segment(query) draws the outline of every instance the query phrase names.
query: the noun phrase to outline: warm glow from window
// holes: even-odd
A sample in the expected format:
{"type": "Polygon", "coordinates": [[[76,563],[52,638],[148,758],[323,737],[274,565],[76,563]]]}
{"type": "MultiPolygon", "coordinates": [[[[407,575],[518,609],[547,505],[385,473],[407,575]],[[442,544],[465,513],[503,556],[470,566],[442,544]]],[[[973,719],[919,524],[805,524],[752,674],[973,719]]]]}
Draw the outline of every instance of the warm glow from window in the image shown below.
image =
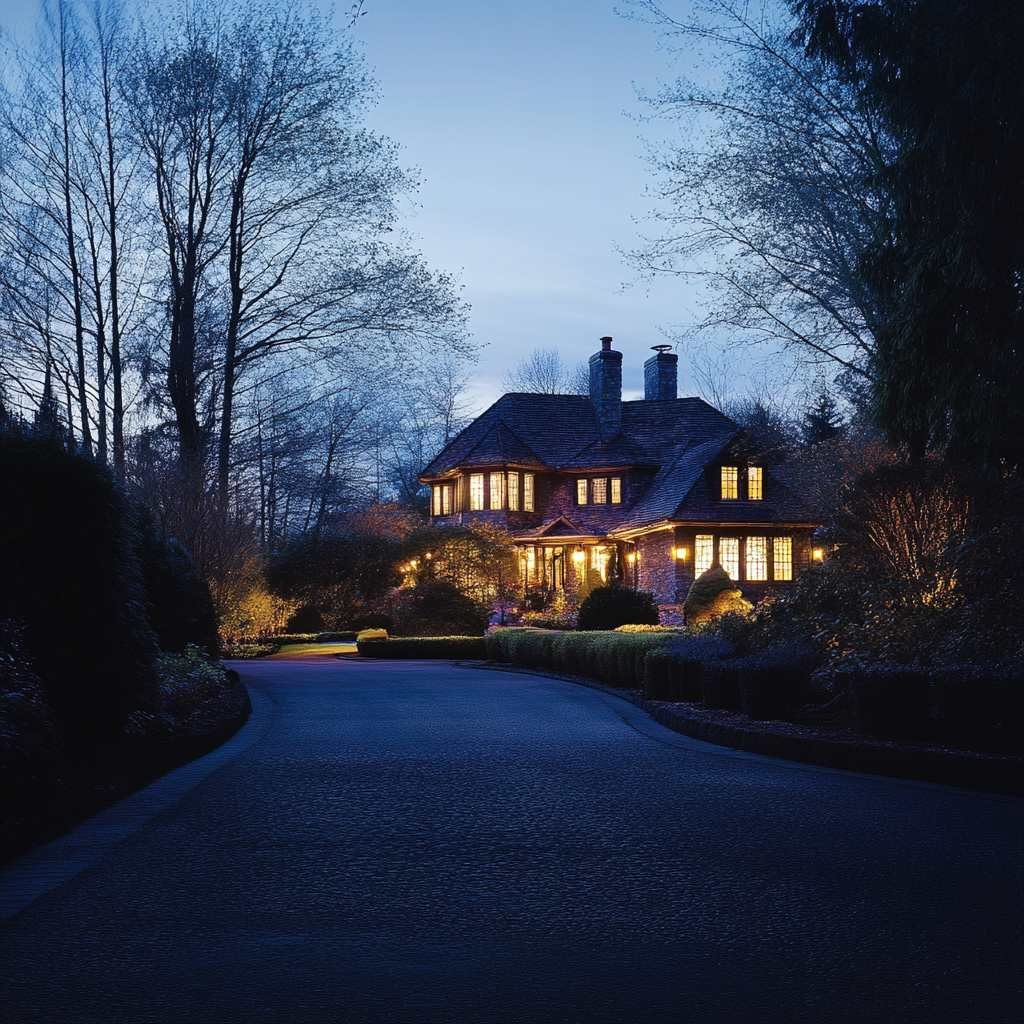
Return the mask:
{"type": "Polygon", "coordinates": [[[611,503],[616,504],[621,503],[622,495],[621,478],[611,478],[611,503]]]}
{"type": "Polygon", "coordinates": [[[588,483],[586,479],[577,479],[576,485],[577,487],[577,504],[582,505],[586,505],[588,500],[587,491],[587,485],[588,483]]]}
{"type": "Polygon", "coordinates": [[[607,503],[607,485],[608,483],[606,478],[597,478],[592,481],[592,496],[594,504],[600,504],[607,503]]]}
{"type": "Polygon", "coordinates": [[[697,535],[695,539],[695,554],[694,571],[698,576],[710,568],[714,560],[714,539],[712,535],[697,535]]]}
{"type": "Polygon", "coordinates": [[[513,511],[519,510],[519,474],[514,472],[509,472],[507,479],[508,508],[513,511]]]}
{"type": "Polygon", "coordinates": [[[774,577],[775,581],[789,581],[793,579],[792,553],[792,539],[788,537],[775,537],[773,541],[774,577]]]}
{"type": "Polygon", "coordinates": [[[490,510],[501,510],[504,506],[504,473],[500,472],[491,472],[490,477],[490,510]]]}
{"type": "Polygon", "coordinates": [[[436,516],[441,515],[442,501],[442,489],[440,485],[434,485],[432,489],[432,515],[436,516]]]}
{"type": "Polygon", "coordinates": [[[747,495],[749,500],[763,500],[763,467],[751,466],[747,470],[747,495]]]}
{"type": "Polygon", "coordinates": [[[527,575],[529,582],[536,578],[537,569],[536,548],[531,545],[527,550],[526,557],[527,575]]]}
{"type": "Polygon", "coordinates": [[[733,537],[720,537],[719,542],[719,560],[723,568],[732,580],[737,581],[740,577],[740,561],[739,538],[733,537]]]}
{"type": "Polygon", "coordinates": [[[721,469],[721,499],[738,499],[738,467],[734,466],[723,466],[721,469]]]}
{"type": "Polygon", "coordinates": [[[746,579],[752,581],[762,581],[767,580],[767,538],[760,536],[746,538],[746,579]]]}
{"type": "Polygon", "coordinates": [[[442,487],[442,514],[446,516],[452,514],[452,500],[453,488],[449,485],[442,487]]]}
{"type": "Polygon", "coordinates": [[[469,478],[469,507],[471,511],[483,510],[484,506],[484,478],[483,474],[471,474],[469,478]]]}
{"type": "Polygon", "coordinates": [[[531,472],[523,475],[523,510],[530,512],[534,511],[534,476],[531,472]]]}

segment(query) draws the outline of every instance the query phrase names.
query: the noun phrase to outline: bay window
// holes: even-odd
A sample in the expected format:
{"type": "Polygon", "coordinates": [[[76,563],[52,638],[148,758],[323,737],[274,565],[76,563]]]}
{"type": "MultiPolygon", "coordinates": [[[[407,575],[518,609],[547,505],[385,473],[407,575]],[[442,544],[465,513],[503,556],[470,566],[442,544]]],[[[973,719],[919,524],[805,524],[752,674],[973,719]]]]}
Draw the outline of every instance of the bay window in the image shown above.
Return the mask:
{"type": "Polygon", "coordinates": [[[519,507],[519,474],[516,472],[509,472],[507,480],[507,488],[508,508],[512,511],[518,511],[519,507]]]}
{"type": "Polygon", "coordinates": [[[694,566],[696,577],[700,575],[711,567],[714,561],[714,537],[710,535],[697,535],[695,539],[694,554],[694,566]]]}
{"type": "Polygon", "coordinates": [[[719,542],[719,560],[722,567],[733,581],[739,581],[740,575],[739,539],[734,537],[720,537],[719,542]]]}
{"type": "Polygon", "coordinates": [[[767,538],[763,536],[751,536],[746,538],[746,578],[750,581],[767,581],[767,538]]]}
{"type": "Polygon", "coordinates": [[[490,475],[490,499],[489,506],[490,510],[498,511],[502,509],[504,505],[504,472],[492,472],[490,475]]]}

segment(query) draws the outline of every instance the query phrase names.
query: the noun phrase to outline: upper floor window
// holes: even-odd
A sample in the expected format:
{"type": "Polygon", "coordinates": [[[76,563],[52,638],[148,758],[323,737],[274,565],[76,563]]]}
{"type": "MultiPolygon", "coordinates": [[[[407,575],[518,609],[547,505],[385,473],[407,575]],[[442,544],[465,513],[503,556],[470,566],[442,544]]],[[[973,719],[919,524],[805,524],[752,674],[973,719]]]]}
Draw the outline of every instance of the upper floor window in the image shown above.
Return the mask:
{"type": "Polygon", "coordinates": [[[602,504],[607,503],[608,497],[608,483],[607,478],[597,478],[592,481],[592,495],[594,504],[602,504]]]}
{"type": "Polygon", "coordinates": [[[767,538],[763,536],[752,536],[746,538],[746,579],[752,581],[767,581],[767,538]]]}
{"type": "Polygon", "coordinates": [[[483,510],[484,506],[484,476],[482,473],[470,474],[469,481],[469,510],[474,511],[483,510]]]}
{"type": "Polygon", "coordinates": [[[740,566],[739,537],[719,537],[719,560],[722,567],[734,582],[740,579],[740,566]]]}
{"type": "Polygon", "coordinates": [[[534,474],[530,473],[523,473],[523,510],[529,512],[534,512],[534,474]]]}
{"type": "Polygon", "coordinates": [[[710,535],[699,535],[695,536],[694,559],[695,574],[699,576],[710,568],[714,561],[714,537],[710,535]]]}
{"type": "Polygon", "coordinates": [[[749,466],[747,469],[747,496],[749,500],[763,500],[763,471],[762,467],[756,466],[749,466]]]}
{"type": "Polygon", "coordinates": [[[778,581],[789,581],[793,579],[793,564],[792,537],[774,537],[773,542],[774,579],[778,581]]]}
{"type": "Polygon", "coordinates": [[[500,472],[492,472],[490,475],[490,510],[501,510],[504,506],[504,473],[500,472]]]}
{"type": "Polygon", "coordinates": [[[721,499],[738,499],[738,467],[734,466],[721,466],[721,499]]]}
{"type": "Polygon", "coordinates": [[[576,483],[577,491],[577,504],[584,505],[588,503],[588,481],[584,478],[579,478],[576,483]]]}
{"type": "Polygon", "coordinates": [[[519,508],[519,473],[515,472],[509,472],[507,479],[507,487],[508,509],[516,512],[519,508]]]}
{"type": "Polygon", "coordinates": [[[622,483],[621,478],[611,478],[611,503],[618,504],[622,502],[622,483]]]}

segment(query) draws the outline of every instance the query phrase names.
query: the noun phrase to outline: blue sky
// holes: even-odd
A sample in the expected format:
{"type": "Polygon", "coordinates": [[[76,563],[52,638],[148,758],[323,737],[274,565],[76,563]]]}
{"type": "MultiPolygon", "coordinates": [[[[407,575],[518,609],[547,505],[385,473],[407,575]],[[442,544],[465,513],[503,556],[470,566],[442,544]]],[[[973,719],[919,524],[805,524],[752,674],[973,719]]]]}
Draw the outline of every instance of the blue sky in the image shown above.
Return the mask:
{"type": "MultiPolygon", "coordinates": [[[[422,171],[423,187],[404,212],[404,225],[433,265],[456,273],[472,306],[471,331],[483,347],[474,383],[476,404],[497,396],[503,375],[533,347],[558,347],[569,364],[587,358],[602,334],[612,334],[623,353],[626,394],[642,387],[641,365],[650,345],[663,341],[660,328],[693,322],[699,315],[697,296],[687,285],[669,280],[623,288],[635,277],[617,253],[616,245],[630,246],[650,205],[644,193],[649,180],[641,138],[651,132],[630,116],[641,112],[635,86],[651,87],[674,72],[651,29],[620,17],[609,0],[367,0],[356,30],[379,86],[380,101],[369,116],[372,126],[401,143],[404,162],[422,171]]],[[[37,0],[4,0],[0,21],[17,32],[32,26],[37,0]]],[[[681,360],[681,393],[693,392],[685,351],[681,360]]],[[[671,8],[684,13],[691,0],[668,0],[671,8]]],[[[338,0],[339,19],[348,10],[348,0],[338,0]]]]}

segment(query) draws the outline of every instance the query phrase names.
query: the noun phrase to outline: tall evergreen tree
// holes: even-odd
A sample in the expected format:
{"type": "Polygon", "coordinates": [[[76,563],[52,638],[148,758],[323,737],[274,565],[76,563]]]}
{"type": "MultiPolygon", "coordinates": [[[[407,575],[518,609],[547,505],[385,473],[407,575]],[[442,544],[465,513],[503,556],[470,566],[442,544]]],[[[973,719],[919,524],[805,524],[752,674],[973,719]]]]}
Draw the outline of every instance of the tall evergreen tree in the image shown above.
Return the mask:
{"type": "Polygon", "coordinates": [[[1024,82],[1018,60],[1024,47],[1024,6],[1013,0],[790,0],[801,23],[794,37],[813,56],[842,73],[894,142],[896,153],[880,173],[891,195],[893,228],[881,244],[868,246],[859,255],[859,272],[865,280],[879,283],[895,297],[893,315],[878,333],[875,369],[878,418],[893,439],[919,455],[929,449],[994,469],[1020,467],[1024,461],[1024,82]]]}
{"type": "Polygon", "coordinates": [[[836,402],[828,388],[823,387],[815,400],[805,413],[801,426],[801,432],[804,443],[809,446],[833,439],[842,433],[843,421],[836,402]]]}

